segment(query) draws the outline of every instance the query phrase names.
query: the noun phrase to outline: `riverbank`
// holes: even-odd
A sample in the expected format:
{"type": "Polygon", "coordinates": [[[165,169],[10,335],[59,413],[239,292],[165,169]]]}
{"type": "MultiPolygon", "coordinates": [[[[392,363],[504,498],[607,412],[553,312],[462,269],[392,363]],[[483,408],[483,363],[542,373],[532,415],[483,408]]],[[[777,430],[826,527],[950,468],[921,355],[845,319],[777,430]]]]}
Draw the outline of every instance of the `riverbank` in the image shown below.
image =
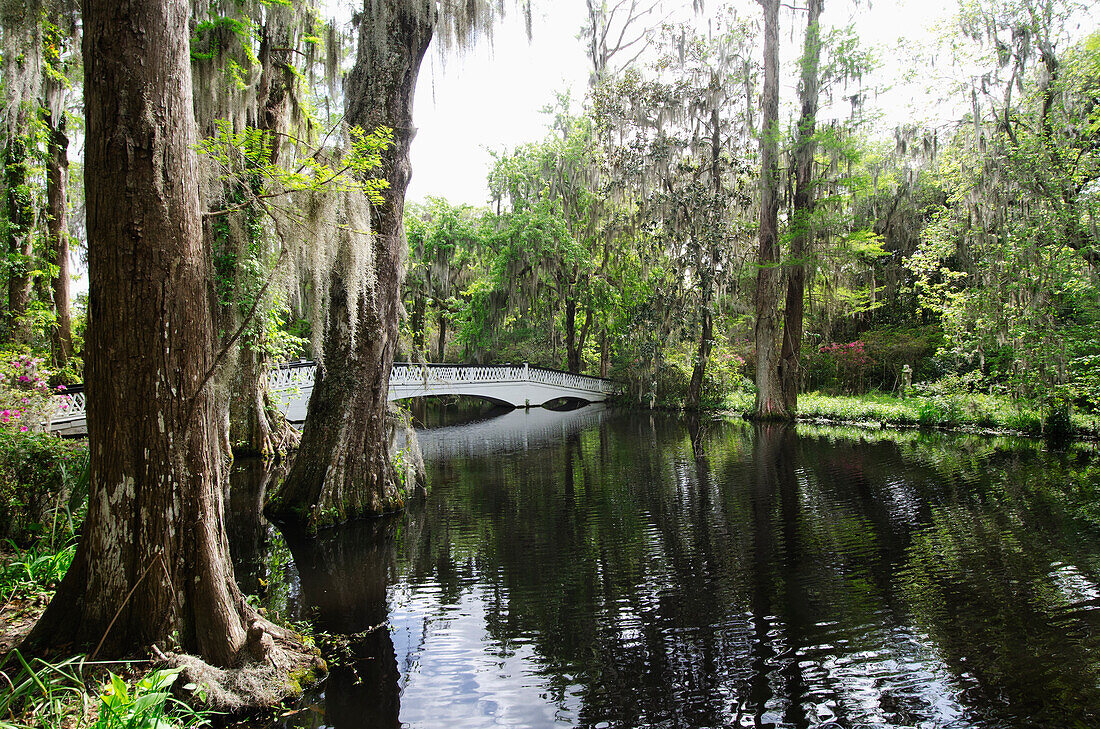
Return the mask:
{"type": "MultiPolygon", "coordinates": [[[[882,393],[870,393],[858,396],[827,395],[815,392],[800,395],[798,399],[798,419],[804,420],[862,424],[875,426],[908,427],[925,426],[951,429],[1005,431],[1040,437],[1047,431],[1047,419],[1040,408],[1005,397],[973,394],[952,397],[936,396],[917,396],[902,398],[882,393]]],[[[1075,412],[1069,412],[1070,435],[1077,438],[1100,439],[1100,416],[1075,412]]],[[[723,409],[738,417],[753,407],[753,394],[737,393],[726,398],[723,409]]]]}

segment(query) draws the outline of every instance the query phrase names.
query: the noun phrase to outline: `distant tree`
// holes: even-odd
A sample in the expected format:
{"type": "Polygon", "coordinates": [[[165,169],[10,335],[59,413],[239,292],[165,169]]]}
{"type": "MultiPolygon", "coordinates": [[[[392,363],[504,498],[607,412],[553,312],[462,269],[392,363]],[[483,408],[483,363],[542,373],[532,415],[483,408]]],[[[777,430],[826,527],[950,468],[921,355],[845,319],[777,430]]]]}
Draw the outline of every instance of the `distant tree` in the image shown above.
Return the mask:
{"type": "Polygon", "coordinates": [[[435,309],[437,320],[437,344],[434,356],[436,362],[444,362],[448,323],[458,310],[458,294],[471,281],[480,257],[482,245],[480,211],[466,205],[454,206],[440,198],[429,197],[423,205],[406,207],[405,220],[409,251],[409,262],[405,282],[406,299],[410,299],[410,315],[411,346],[419,357],[425,349],[426,309],[429,304],[435,309]]]}
{"type": "Polygon", "coordinates": [[[624,141],[611,150],[612,189],[628,198],[636,223],[652,246],[646,254],[669,273],[666,289],[670,296],[661,306],[668,309],[669,323],[683,328],[695,351],[684,405],[692,410],[701,404],[704,377],[714,344],[716,313],[737,281],[745,248],[746,212],[751,204],[747,162],[740,156],[748,130],[728,90],[738,88],[737,75],[742,69],[743,27],[725,28],[727,35],[713,42],[700,37],[667,37],[657,66],[662,70],[653,81],[628,72],[620,82],[606,89],[601,108],[618,128],[613,135],[624,141]]]}
{"type": "Polygon", "coordinates": [[[778,224],[779,194],[779,87],[778,64],[779,0],[758,0],[764,11],[764,74],[760,136],[760,208],[757,263],[758,267],[754,305],[756,315],[755,334],[756,353],[755,376],[757,391],[752,417],[763,420],[788,419],[794,416],[785,405],[778,369],[779,355],[777,344],[779,329],[778,303],[783,279],[778,224]]]}

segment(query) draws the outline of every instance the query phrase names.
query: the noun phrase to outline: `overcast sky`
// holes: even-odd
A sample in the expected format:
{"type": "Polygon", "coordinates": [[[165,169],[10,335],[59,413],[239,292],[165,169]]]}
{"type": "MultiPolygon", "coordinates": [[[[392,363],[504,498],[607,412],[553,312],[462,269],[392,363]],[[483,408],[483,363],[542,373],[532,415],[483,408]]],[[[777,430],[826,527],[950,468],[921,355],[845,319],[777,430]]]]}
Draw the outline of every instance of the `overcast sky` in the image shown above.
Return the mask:
{"type": "MultiPolygon", "coordinates": [[[[485,181],[491,159],[488,149],[506,149],[544,137],[546,117],[539,111],[552,102],[556,91],[571,90],[578,108],[590,74],[584,47],[578,37],[585,13],[585,0],[536,0],[532,41],[528,43],[521,18],[514,14],[497,27],[491,43],[484,39],[464,56],[442,59],[432,48],[424,62],[416,94],[414,119],[419,131],[412,147],[413,177],[407,197],[412,202],[431,194],[457,203],[486,204],[487,192],[485,181]]],[[[898,80],[893,90],[871,102],[886,106],[890,121],[901,121],[920,113],[920,91],[932,77],[933,68],[917,68],[900,49],[899,36],[921,41],[929,37],[929,29],[951,17],[957,7],[957,0],[879,0],[859,3],[834,1],[827,4],[826,24],[836,26],[854,22],[863,42],[877,48],[884,67],[878,86],[887,78],[898,80]],[[901,84],[907,75],[912,85],[901,84]]],[[[801,13],[797,20],[785,10],[780,18],[788,57],[801,41],[805,20],[801,13]]],[[[783,97],[794,102],[796,74],[788,67],[781,75],[783,97]]],[[[759,6],[750,0],[740,1],[744,13],[759,13],[759,6]]],[[[706,8],[719,6],[712,0],[706,8]]]]}

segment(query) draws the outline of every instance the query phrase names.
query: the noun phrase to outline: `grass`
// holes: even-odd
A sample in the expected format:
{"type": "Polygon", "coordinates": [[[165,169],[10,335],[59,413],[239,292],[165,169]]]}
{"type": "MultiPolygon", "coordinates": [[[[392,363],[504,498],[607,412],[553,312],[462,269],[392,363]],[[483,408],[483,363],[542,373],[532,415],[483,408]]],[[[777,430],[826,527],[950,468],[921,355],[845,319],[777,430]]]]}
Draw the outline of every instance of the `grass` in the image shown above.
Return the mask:
{"type": "MultiPolygon", "coordinates": [[[[980,394],[897,397],[883,393],[874,392],[858,396],[827,395],[815,392],[800,395],[798,401],[798,418],[854,423],[873,423],[897,426],[931,426],[953,428],[991,429],[1021,432],[1030,435],[1041,435],[1043,431],[1043,412],[1039,407],[1002,396],[980,394]]],[[[1094,438],[1100,437],[1100,416],[1074,412],[1071,416],[1075,435],[1094,438]]],[[[725,408],[737,412],[745,412],[753,406],[752,394],[736,393],[726,399],[725,408]]]]}
{"type": "Polygon", "coordinates": [[[183,729],[208,726],[211,713],[194,709],[173,696],[171,690],[182,669],[158,669],[129,681],[104,668],[109,664],[88,662],[82,655],[55,663],[37,659],[27,660],[15,649],[7,657],[6,670],[0,670],[0,682],[6,686],[0,693],[0,729],[158,729],[183,729]],[[92,676],[104,677],[96,689],[92,676]]]}
{"type": "Polygon", "coordinates": [[[0,570],[0,603],[6,603],[14,599],[25,599],[52,592],[67,571],[75,554],[76,546],[74,542],[60,548],[55,548],[50,545],[39,543],[22,550],[16,549],[4,557],[0,570]]]}

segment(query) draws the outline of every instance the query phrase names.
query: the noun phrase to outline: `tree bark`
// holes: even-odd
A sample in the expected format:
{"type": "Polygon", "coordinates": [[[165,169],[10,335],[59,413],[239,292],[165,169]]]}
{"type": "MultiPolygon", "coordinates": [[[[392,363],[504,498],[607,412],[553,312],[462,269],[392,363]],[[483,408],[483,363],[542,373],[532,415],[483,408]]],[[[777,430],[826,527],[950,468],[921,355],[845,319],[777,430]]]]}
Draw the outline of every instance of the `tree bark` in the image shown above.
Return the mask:
{"type": "MultiPolygon", "coordinates": [[[[274,404],[267,389],[267,375],[271,366],[265,347],[266,340],[262,330],[257,337],[245,336],[240,339],[230,392],[229,411],[229,440],[235,455],[254,456],[281,456],[297,444],[298,434],[274,404]]],[[[257,92],[257,111],[256,128],[267,133],[271,145],[268,160],[273,165],[277,164],[283,142],[281,133],[286,131],[291,80],[286,57],[290,40],[284,9],[272,5],[263,30],[259,58],[262,70],[257,92]]],[[[230,315],[231,325],[223,328],[234,332],[241,324],[240,318],[230,315]]],[[[246,210],[244,215],[260,215],[260,210],[246,210]]]]}
{"type": "Polygon", "coordinates": [[[713,344],[713,318],[709,301],[710,297],[706,297],[708,301],[703,302],[700,313],[701,319],[701,332],[691,379],[685,404],[685,408],[689,410],[696,410],[700,407],[705,370],[710,356],[713,344]]]}
{"type": "Polygon", "coordinates": [[[447,325],[447,311],[441,307],[438,313],[438,336],[437,357],[436,361],[442,363],[444,360],[446,341],[447,325]]]}
{"type": "Polygon", "coordinates": [[[386,418],[389,376],[398,338],[398,311],[406,242],[402,219],[405,193],[411,174],[409,151],[415,132],[412,122],[413,95],[420,65],[433,34],[430,20],[402,2],[365,5],[360,17],[357,59],[347,79],[346,123],[369,131],[383,125],[394,130],[394,144],[385,156],[384,171],[388,184],[382,204],[372,206],[373,285],[357,307],[341,266],[333,266],[329,281],[329,299],[323,358],[309,403],[300,449],[272,511],[280,519],[315,528],[357,516],[376,515],[405,506],[389,464],[386,418]]]}
{"type": "Polygon", "coordinates": [[[791,246],[792,265],[790,266],[784,314],[784,328],[780,358],[778,367],[784,408],[792,414],[797,413],[797,400],[801,378],[801,350],[803,334],[806,266],[804,260],[812,245],[812,216],[815,206],[813,184],[813,167],[816,142],[814,138],[819,94],[820,36],[820,20],[824,0],[808,0],[808,16],[800,88],[801,114],[795,151],[796,183],[793,204],[791,246]]]}
{"type": "Polygon", "coordinates": [[[764,10],[764,50],[765,68],[760,139],[761,172],[760,183],[760,213],[758,239],[758,272],[754,302],[756,313],[755,335],[756,351],[756,366],[755,377],[757,392],[754,410],[749,416],[756,419],[789,419],[793,416],[784,406],[778,372],[777,334],[778,330],[778,303],[782,278],[778,234],[779,177],[778,162],[778,33],[779,0],[758,0],[764,10]]]}
{"type": "Polygon", "coordinates": [[[58,271],[52,282],[52,293],[56,323],[52,336],[54,365],[62,369],[73,354],[71,304],[67,189],[68,162],[65,117],[63,111],[55,124],[51,114],[47,113],[47,123],[49,143],[49,153],[47,161],[47,227],[50,256],[58,271]]]}
{"type": "Polygon", "coordinates": [[[33,233],[35,226],[35,207],[28,183],[30,162],[25,138],[14,135],[8,142],[5,149],[5,178],[8,224],[7,228],[8,272],[8,309],[6,313],[8,340],[29,341],[30,334],[22,320],[31,298],[33,284],[30,263],[33,250],[33,233]]]}
{"type": "Polygon", "coordinates": [[[170,643],[222,667],[238,662],[252,614],[234,582],[223,518],[223,458],[215,398],[207,375],[213,363],[213,332],[207,258],[200,224],[188,33],[189,5],[183,0],[85,0],[83,17],[87,127],[86,160],[90,287],[87,383],[91,489],[88,512],[74,562],[45,613],[28,638],[30,647],[98,648],[98,657],[119,656],[170,643]]]}

